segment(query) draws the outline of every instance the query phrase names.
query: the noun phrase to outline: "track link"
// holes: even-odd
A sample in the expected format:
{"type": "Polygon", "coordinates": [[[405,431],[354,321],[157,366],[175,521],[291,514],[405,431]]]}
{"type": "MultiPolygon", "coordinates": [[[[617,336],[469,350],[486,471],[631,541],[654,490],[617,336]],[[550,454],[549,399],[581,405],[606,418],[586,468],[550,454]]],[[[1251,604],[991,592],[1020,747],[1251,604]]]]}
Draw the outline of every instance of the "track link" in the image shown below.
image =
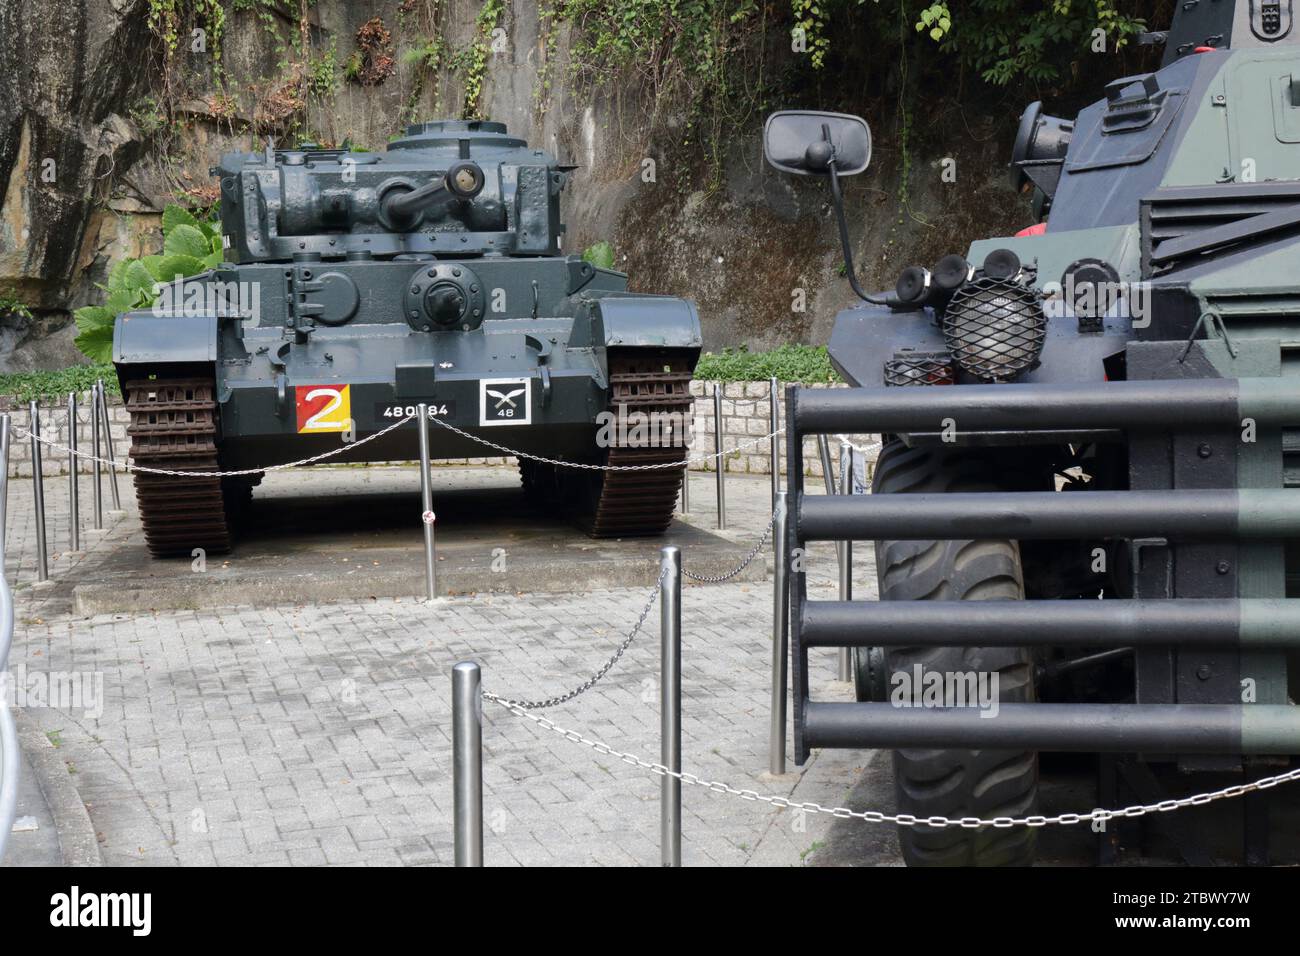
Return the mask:
{"type": "MultiPolygon", "coordinates": [[[[216,386],[212,377],[193,377],[127,381],[124,388],[130,421],[127,432],[131,440],[130,457],[135,465],[183,471],[218,471],[216,386]]],[[[231,528],[222,479],[206,477],[190,478],[135,472],[133,478],[147,546],[152,556],[188,555],[197,547],[216,554],[231,548],[231,528]]]]}
{"type": "MultiPolygon", "coordinates": [[[[684,467],[630,472],[620,471],[597,472],[556,467],[521,460],[521,475],[525,489],[543,502],[557,503],[570,512],[589,535],[600,538],[663,534],[671,522],[679,493],[684,467]]],[[[678,353],[665,352],[652,355],[609,355],[609,411],[617,417],[622,407],[625,417],[640,413],[676,413],[676,421],[690,423],[694,405],[690,392],[692,365],[687,357],[678,353]]],[[[601,452],[600,463],[621,466],[684,462],[688,450],[680,445],[666,447],[636,446],[636,434],[615,434],[613,444],[601,452]]]]}

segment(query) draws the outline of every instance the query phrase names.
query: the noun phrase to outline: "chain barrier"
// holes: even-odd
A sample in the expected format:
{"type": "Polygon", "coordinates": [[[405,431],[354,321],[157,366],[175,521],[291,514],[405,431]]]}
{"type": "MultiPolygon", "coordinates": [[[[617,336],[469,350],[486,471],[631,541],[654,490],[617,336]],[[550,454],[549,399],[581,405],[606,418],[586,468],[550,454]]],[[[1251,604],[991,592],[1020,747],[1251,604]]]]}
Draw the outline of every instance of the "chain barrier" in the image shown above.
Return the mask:
{"type": "MultiPolygon", "coordinates": [[[[634,625],[611,656],[590,678],[568,692],[539,700],[493,697],[500,703],[529,711],[554,707],[572,700],[589,690],[605,677],[619,661],[637,637],[657,600],[667,574],[666,567],[660,573],[634,625]]],[[[714,576],[693,574],[682,567],[682,575],[698,582],[714,584],[727,581],[743,571],[763,548],[770,535],[776,519],[776,512],[774,511],[765,530],[757,543],[736,568],[723,574],[714,576]]]]}
{"type": "Polygon", "coordinates": [[[881,442],[877,441],[868,446],[860,446],[851,441],[848,437],[842,434],[837,434],[833,437],[848,445],[856,452],[864,456],[879,452],[881,448],[881,442]]]}
{"type": "Polygon", "coordinates": [[[76,456],[82,459],[129,471],[178,477],[220,478],[252,475],[289,469],[321,461],[346,452],[383,436],[416,417],[412,415],[401,419],[373,434],[326,452],[293,462],[247,469],[224,471],[198,471],[163,469],[133,464],[126,461],[119,462],[107,459],[59,444],[49,439],[20,428],[14,429],[21,438],[32,438],[53,449],[76,456]]]}
{"type": "MultiPolygon", "coordinates": [[[[755,405],[761,402],[766,402],[770,401],[770,397],[766,396],[759,398],[729,398],[724,394],[721,398],[722,402],[726,403],[730,403],[734,406],[750,406],[755,405]]],[[[710,395],[701,396],[711,402],[712,396],[710,395]]]]}
{"type": "Polygon", "coordinates": [[[714,584],[723,583],[733,578],[745,570],[763,548],[772,532],[778,512],[774,510],[765,529],[757,543],[753,546],[739,565],[730,571],[719,575],[697,575],[682,567],[682,574],[686,577],[701,583],[714,584]]]}
{"type": "Polygon", "coordinates": [[[783,427],[760,437],[741,442],[730,448],[719,452],[686,458],[682,460],[642,465],[607,465],[569,462],[519,451],[472,434],[435,417],[434,422],[443,428],[465,438],[508,455],[556,466],[583,470],[633,472],[680,468],[694,463],[712,460],[732,454],[742,449],[763,443],[786,431],[783,427]]]}
{"type": "Polygon", "coordinates": [[[594,687],[619,661],[638,635],[657,599],[668,570],[663,568],[635,624],[613,654],[593,676],[571,690],[563,694],[539,700],[495,698],[505,705],[518,708],[524,712],[553,707],[574,699],[594,687]]]}
{"type": "MultiPolygon", "coordinates": [[[[97,462],[114,469],[176,477],[218,478],[244,476],[289,469],[319,462],[373,441],[417,417],[411,414],[375,433],[329,451],[293,462],[246,469],[225,471],[194,471],[163,469],[133,464],[127,461],[114,461],[63,445],[26,429],[15,427],[16,436],[25,440],[31,438],[53,449],[86,461],[97,462]]],[[[511,456],[567,468],[612,472],[633,472],[688,467],[692,463],[713,460],[766,441],[785,432],[784,428],[760,437],[739,443],[730,449],[674,461],[643,465],[611,465],[569,462],[515,450],[475,435],[435,418],[433,422],[463,437],[511,456]]]]}
{"type": "Polygon", "coordinates": [[[1248,783],[1231,786],[1185,798],[1164,800],[1153,804],[1131,806],[1116,810],[1096,809],[1087,813],[1069,813],[1050,816],[1002,817],[986,818],[972,817],[950,818],[942,816],[919,817],[909,814],[891,814],[875,811],[855,811],[846,807],[825,807],[812,801],[798,801],[785,797],[761,794],[752,789],[735,787],[722,781],[705,780],[693,773],[673,771],[662,764],[647,760],[633,753],[618,750],[603,742],[558,725],[547,717],[535,714],[493,693],[482,691],[483,698],[504,707],[510,712],[571,741],[662,777],[669,777],[691,785],[784,809],[824,814],[846,819],[857,819],[872,823],[889,823],[901,826],[927,826],[940,829],[955,827],[965,829],[988,827],[1006,829],[1022,826],[1036,828],[1052,825],[1074,825],[1079,823],[1141,817],[1149,813],[1163,813],[1193,806],[1201,806],[1220,800],[1240,797],[1248,793],[1266,790],[1285,783],[1300,781],[1300,768],[1248,783]]]}

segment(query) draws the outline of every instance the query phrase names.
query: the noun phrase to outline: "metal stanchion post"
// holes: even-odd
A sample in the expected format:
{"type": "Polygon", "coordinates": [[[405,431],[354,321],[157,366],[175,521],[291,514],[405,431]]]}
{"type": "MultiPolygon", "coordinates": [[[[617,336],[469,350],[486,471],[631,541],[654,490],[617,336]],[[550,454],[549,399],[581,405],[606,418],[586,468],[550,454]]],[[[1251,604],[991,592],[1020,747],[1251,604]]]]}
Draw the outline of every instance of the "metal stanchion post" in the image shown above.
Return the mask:
{"type": "Polygon", "coordinates": [[[79,490],[77,424],[77,398],[75,392],[69,392],[67,406],[68,412],[69,486],[70,550],[75,552],[80,550],[79,490]]]}
{"type": "Polygon", "coordinates": [[[101,447],[100,442],[100,410],[96,388],[92,392],[91,404],[92,444],[93,498],[94,530],[103,530],[103,501],[100,456],[101,447]]]}
{"type": "Polygon", "coordinates": [[[479,665],[473,662],[461,662],[454,666],[452,675],[453,719],[454,863],[459,867],[481,867],[483,863],[482,757],[481,736],[481,673],[479,665]]]}
{"type": "MultiPolygon", "coordinates": [[[[852,541],[847,539],[839,543],[841,559],[839,569],[839,600],[844,601],[852,601],[852,541]]],[[[840,494],[848,495],[853,493],[853,446],[847,441],[842,441],[840,448],[840,494]]],[[[842,681],[852,680],[851,648],[840,648],[838,659],[838,679],[842,681]]]]}
{"type": "Polygon", "coordinates": [[[38,557],[37,566],[39,582],[47,581],[49,577],[43,485],[39,417],[39,409],[36,400],[31,400],[29,407],[29,433],[31,437],[34,500],[36,524],[36,534],[38,557]]]}
{"type": "Polygon", "coordinates": [[[779,427],[779,383],[776,376],[771,376],[769,384],[770,404],[770,434],[771,506],[774,511],[776,507],[777,496],[780,490],[780,446],[779,437],[776,433],[779,427]]]}
{"type": "Polygon", "coordinates": [[[109,464],[110,487],[113,511],[121,511],[121,505],[115,454],[111,429],[111,422],[103,379],[99,379],[97,383],[98,395],[103,430],[104,444],[109,464]]]}
{"type": "MultiPolygon", "coordinates": [[[[660,584],[661,624],[661,763],[672,772],[681,774],[681,552],[678,546],[668,546],[661,549],[663,577],[660,584]]],[[[664,774],[661,783],[661,866],[678,868],[681,864],[681,779],[664,774]]]]}
{"type": "Polygon", "coordinates": [[[773,533],[774,563],[774,588],[771,693],[771,716],[769,750],[769,772],[774,775],[783,775],[786,769],[786,738],[788,677],[787,666],[788,655],[789,559],[787,536],[787,492],[777,492],[773,533]]]}
{"type": "MultiPolygon", "coordinates": [[[[10,455],[10,417],[8,413],[0,414],[0,462],[3,466],[3,471],[0,471],[0,557],[4,554],[4,534],[7,527],[7,509],[8,467],[10,455]]],[[[4,569],[0,564],[0,574],[4,569]]]]}
{"type": "MultiPolygon", "coordinates": [[[[5,856],[17,812],[22,760],[15,721],[10,709],[7,693],[0,693],[0,861],[5,856]]],[[[0,675],[8,677],[8,660],[14,632],[14,616],[13,597],[4,569],[4,539],[5,522],[4,503],[7,498],[9,454],[9,415],[0,416],[0,675]]],[[[5,686],[0,681],[0,690],[5,686]]]]}
{"type": "Polygon", "coordinates": [[[689,487],[690,469],[689,462],[683,470],[681,492],[681,513],[688,516],[691,512],[690,507],[689,487]]]}
{"type": "Polygon", "coordinates": [[[720,384],[715,384],[714,391],[715,456],[717,508],[717,528],[724,531],[726,526],[725,504],[723,446],[722,401],[722,392],[720,384]]]}
{"type": "Polygon", "coordinates": [[[434,528],[435,516],[432,510],[429,437],[429,424],[426,404],[418,404],[417,409],[418,420],[421,479],[422,520],[424,531],[426,601],[434,601],[437,595],[436,566],[434,528]]]}
{"type": "Polygon", "coordinates": [[[823,434],[817,436],[819,455],[822,468],[826,492],[828,495],[836,493],[833,467],[829,447],[829,438],[823,434]]]}

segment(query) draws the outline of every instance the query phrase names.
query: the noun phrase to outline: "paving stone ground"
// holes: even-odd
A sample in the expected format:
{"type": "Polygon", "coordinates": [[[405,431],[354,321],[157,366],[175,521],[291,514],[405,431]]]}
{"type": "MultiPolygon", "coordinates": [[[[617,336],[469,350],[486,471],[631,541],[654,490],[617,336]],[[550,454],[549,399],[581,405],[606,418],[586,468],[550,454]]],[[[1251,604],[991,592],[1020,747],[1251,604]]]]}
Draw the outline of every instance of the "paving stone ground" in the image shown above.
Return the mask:
{"type": "MultiPolygon", "coordinates": [[[[481,662],[487,690],[541,698],[576,684],[602,664],[647,601],[645,588],[584,592],[578,580],[571,595],[503,595],[453,598],[435,607],[401,599],[263,609],[232,607],[78,618],[71,612],[71,581],[87,579],[113,547],[143,547],[129,482],[121,486],[126,513],[111,517],[104,533],[87,532],[84,552],[68,554],[66,478],[46,483],[54,584],[37,586],[31,481],[10,482],[6,573],[16,589],[17,626],[11,664],[28,675],[67,672],[103,678],[102,707],[28,705],[29,712],[58,745],[88,807],[107,864],[338,865],[451,863],[450,667],[464,658],[481,662]]],[[[485,858],[489,865],[658,865],[659,778],[565,740],[488,703],[484,731],[485,858]]],[[[872,754],[824,751],[799,770],[774,780],[765,776],[772,594],[770,583],[688,587],[683,594],[683,769],[739,786],[833,805],[845,799],[872,754]]],[[[800,816],[697,788],[683,787],[683,854],[686,865],[795,865],[815,859],[832,818],[800,816]]],[[[658,757],[658,609],[620,664],[593,690],[550,714],[557,722],[649,758],[658,757]]],[[[769,512],[767,479],[728,478],[729,531],[739,559],[766,523],[769,512]]],[[[267,486],[292,498],[347,479],[345,471],[320,469],[268,475],[267,486]]],[[[847,700],[852,690],[835,679],[833,650],[814,662],[815,697],[847,700]]],[[[827,546],[809,554],[810,588],[834,590],[834,552],[827,546]]],[[[693,478],[694,521],[713,527],[712,475],[693,478]]],[[[865,595],[875,587],[869,554],[861,554],[856,587],[865,595]]],[[[499,477],[500,469],[484,468],[485,481],[499,477]]]]}

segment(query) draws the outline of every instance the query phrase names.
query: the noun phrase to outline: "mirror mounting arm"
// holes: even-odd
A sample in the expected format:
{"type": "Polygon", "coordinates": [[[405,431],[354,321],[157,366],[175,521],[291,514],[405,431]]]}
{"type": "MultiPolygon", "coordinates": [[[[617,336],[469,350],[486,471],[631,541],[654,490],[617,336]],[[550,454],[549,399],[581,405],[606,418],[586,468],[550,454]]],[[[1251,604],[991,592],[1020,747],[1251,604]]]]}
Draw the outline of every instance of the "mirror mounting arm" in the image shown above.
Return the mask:
{"type": "Polygon", "coordinates": [[[847,275],[852,291],[866,303],[878,305],[890,305],[889,299],[869,295],[861,287],[857,277],[853,259],[842,193],[835,160],[832,158],[827,168],[833,202],[837,218],[839,233],[847,275]]]}

